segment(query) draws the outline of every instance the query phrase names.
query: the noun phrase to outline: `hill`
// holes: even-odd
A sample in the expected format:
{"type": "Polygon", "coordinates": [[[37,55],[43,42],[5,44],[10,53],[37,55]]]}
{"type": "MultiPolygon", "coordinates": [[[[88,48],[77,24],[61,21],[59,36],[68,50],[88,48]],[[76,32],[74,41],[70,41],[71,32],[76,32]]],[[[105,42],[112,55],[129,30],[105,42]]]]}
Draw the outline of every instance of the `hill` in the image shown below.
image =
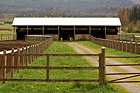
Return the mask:
{"type": "Polygon", "coordinates": [[[137,3],[140,3],[140,1],[138,0],[0,0],[0,8],[8,8],[12,9],[10,8],[14,9],[25,8],[40,9],[46,9],[51,7],[62,8],[72,8],[85,10],[86,9],[99,7],[105,5],[103,6],[112,5],[110,6],[117,5],[121,5],[127,7],[131,6],[137,3]]]}

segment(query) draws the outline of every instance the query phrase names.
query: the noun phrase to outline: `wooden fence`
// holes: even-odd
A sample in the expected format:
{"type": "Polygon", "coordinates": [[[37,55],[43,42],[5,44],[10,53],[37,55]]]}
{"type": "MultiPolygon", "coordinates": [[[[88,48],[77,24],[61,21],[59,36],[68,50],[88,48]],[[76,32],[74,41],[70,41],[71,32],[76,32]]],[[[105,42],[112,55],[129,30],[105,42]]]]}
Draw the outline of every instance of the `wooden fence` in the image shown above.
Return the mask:
{"type": "Polygon", "coordinates": [[[1,66],[0,67],[1,68],[3,72],[2,75],[3,75],[1,79],[0,80],[1,82],[2,80],[4,84],[5,81],[28,81],[45,82],[99,82],[100,85],[104,84],[106,82],[105,73],[104,60],[105,62],[105,48],[102,49],[102,53],[98,54],[39,54],[42,53],[45,48],[43,47],[46,45],[42,44],[41,45],[31,49],[26,50],[27,55],[26,53],[25,55],[25,51],[20,54],[19,53],[13,54],[5,54],[5,50],[4,53],[4,55],[0,55],[0,56],[4,57],[4,60],[3,61],[5,64],[1,66]],[[50,57],[53,56],[99,56],[99,67],[50,67],[50,57]],[[50,69],[54,70],[59,69],[67,69],[71,70],[76,69],[74,70],[86,69],[90,69],[94,70],[98,69],[99,71],[99,79],[75,79],[77,80],[71,79],[64,80],[56,79],[50,79],[49,76],[49,71],[50,69]],[[46,69],[46,79],[8,79],[6,71],[8,68],[11,72],[11,76],[13,76],[14,69],[15,71],[16,69],[19,73],[19,69],[46,69]],[[32,62],[37,56],[46,56],[47,58],[46,66],[28,66],[27,64],[32,62]],[[8,56],[12,57],[11,64],[13,65],[10,65],[10,66],[6,64],[6,63],[8,56]],[[14,64],[14,57],[18,57],[18,61],[17,63],[19,64],[15,65],[14,64]],[[26,60],[22,57],[27,57],[26,58],[27,61],[24,61],[26,60]],[[39,51],[38,49],[42,49],[40,48],[44,49],[39,51]],[[20,60],[20,56],[21,58],[23,60],[20,60]],[[34,53],[33,51],[34,49],[34,53]]]}
{"type": "Polygon", "coordinates": [[[104,39],[99,38],[91,37],[91,41],[96,44],[110,48],[111,48],[122,51],[127,52],[135,53],[136,54],[140,54],[140,43],[139,42],[125,41],[116,40],[104,39]]]}
{"type": "Polygon", "coordinates": [[[0,39],[1,41],[10,40],[16,40],[16,34],[0,34],[0,39]]]}
{"type": "Polygon", "coordinates": [[[106,73],[106,66],[139,66],[140,64],[111,64],[107,65],[105,59],[108,58],[140,58],[140,56],[105,56],[105,47],[103,47],[101,53],[97,54],[41,54],[48,46],[51,42],[51,40],[50,39],[49,43],[45,41],[38,45],[33,48],[27,48],[26,51],[27,52],[23,51],[22,52],[20,55],[19,52],[15,54],[14,53],[10,54],[5,54],[6,51],[5,50],[3,55],[0,55],[1,56],[5,59],[3,61],[5,64],[1,66],[0,67],[0,68],[2,72],[2,78],[0,78],[0,82],[1,80],[4,84],[5,81],[23,81],[30,82],[28,81],[37,82],[99,82],[100,86],[101,85],[108,83],[127,83],[140,82],[140,81],[120,81],[118,80],[122,80],[126,79],[140,76],[140,74],[139,72],[133,73],[106,73]],[[50,64],[50,57],[53,56],[98,56],[99,58],[99,67],[51,67],[50,64]],[[50,69],[53,70],[61,69],[59,70],[67,69],[71,70],[76,69],[74,70],[86,69],[99,70],[99,79],[63,79],[50,79],[49,73],[50,69]],[[9,79],[7,76],[7,72],[8,68],[11,72],[11,76],[13,76],[13,72],[15,72],[15,69],[18,73],[19,71],[19,69],[45,69],[47,73],[46,74],[46,79],[9,79]],[[33,62],[34,59],[38,57],[39,56],[46,56],[47,61],[46,62],[46,66],[28,66],[28,62],[29,63],[33,62]],[[106,81],[106,76],[109,75],[131,75],[131,74],[135,76],[131,76],[122,78],[109,81],[106,81]],[[11,65],[7,65],[8,56],[10,56],[12,58],[10,62],[11,62],[11,65]],[[14,57],[18,57],[17,62],[19,64],[15,65],[14,64],[15,62],[14,57]]]}
{"type": "MultiPolygon", "coordinates": [[[[124,80],[132,78],[139,77],[140,76],[140,72],[136,72],[132,73],[106,73],[106,76],[111,75],[131,75],[133,76],[129,76],[116,79],[105,82],[108,83],[140,83],[140,81],[136,80],[135,82],[135,80],[131,80],[123,81],[124,80]]],[[[117,67],[124,66],[122,67],[133,66],[140,66],[140,64],[108,64],[110,65],[105,65],[106,68],[106,66],[108,67],[112,66],[110,67],[114,66],[112,67],[117,67]]],[[[123,58],[140,58],[140,56],[107,56],[104,58],[120,58],[118,59],[123,58]]]]}
{"type": "MultiPolygon", "coordinates": [[[[31,54],[40,54],[46,50],[52,42],[52,38],[50,38],[38,44],[28,46],[16,49],[11,48],[13,49],[11,51],[7,51],[5,50],[4,49],[3,54],[0,55],[0,66],[8,66],[12,67],[13,65],[13,67],[17,66],[18,67],[22,66],[25,67],[23,66],[27,67],[29,63],[30,65],[33,61],[34,60],[39,56],[37,55],[30,55],[31,54]],[[26,53],[29,54],[29,55],[30,56],[25,55],[21,55],[26,53]],[[17,55],[19,56],[16,56],[17,55]]],[[[12,77],[14,73],[15,72],[17,71],[18,73],[20,68],[15,69],[13,68],[11,69],[7,68],[3,68],[5,69],[0,68],[0,80],[2,76],[4,80],[5,79],[9,77],[10,76],[12,77]]]]}

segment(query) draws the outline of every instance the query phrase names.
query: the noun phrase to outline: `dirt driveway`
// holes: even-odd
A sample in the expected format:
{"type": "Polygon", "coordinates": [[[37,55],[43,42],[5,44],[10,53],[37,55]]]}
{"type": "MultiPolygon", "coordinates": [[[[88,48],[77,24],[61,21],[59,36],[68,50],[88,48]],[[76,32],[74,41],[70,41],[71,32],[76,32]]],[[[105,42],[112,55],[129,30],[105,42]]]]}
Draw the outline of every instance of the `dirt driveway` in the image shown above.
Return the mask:
{"type": "MultiPolygon", "coordinates": [[[[129,67],[107,67],[106,70],[107,73],[122,73],[122,71],[128,73],[139,72],[140,70],[133,67],[127,66],[129,67]]],[[[90,54],[94,54],[96,53],[92,50],[86,47],[85,47],[73,42],[63,42],[68,45],[74,49],[80,54],[86,54],[84,53],[88,54],[86,53],[90,54]]],[[[125,88],[128,92],[133,93],[140,93],[140,85],[133,83],[118,83],[119,85],[125,88]]],[[[83,57],[94,66],[99,66],[99,63],[96,58],[90,57],[83,57]]],[[[110,59],[106,59],[106,63],[109,64],[113,64],[111,63],[116,64],[122,64],[122,63],[115,60],[110,59]]],[[[118,75],[116,76],[109,76],[108,75],[109,79],[113,80],[114,79],[118,79],[122,77],[126,77],[128,76],[118,75]]],[[[125,81],[131,80],[129,79],[125,79],[125,81]]],[[[138,78],[139,79],[140,81],[140,78],[138,78]]]]}

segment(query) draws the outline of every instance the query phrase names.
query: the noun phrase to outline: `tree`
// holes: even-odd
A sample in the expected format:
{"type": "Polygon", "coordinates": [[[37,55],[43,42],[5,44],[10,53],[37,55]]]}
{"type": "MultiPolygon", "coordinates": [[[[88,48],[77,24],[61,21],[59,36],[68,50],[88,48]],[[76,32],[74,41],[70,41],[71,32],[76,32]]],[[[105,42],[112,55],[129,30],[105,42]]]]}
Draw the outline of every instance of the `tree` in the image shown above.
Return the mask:
{"type": "Polygon", "coordinates": [[[129,21],[130,15],[130,13],[128,9],[122,9],[124,10],[119,9],[118,11],[118,15],[121,21],[122,25],[125,31],[127,27],[130,23],[130,19],[129,21]]]}

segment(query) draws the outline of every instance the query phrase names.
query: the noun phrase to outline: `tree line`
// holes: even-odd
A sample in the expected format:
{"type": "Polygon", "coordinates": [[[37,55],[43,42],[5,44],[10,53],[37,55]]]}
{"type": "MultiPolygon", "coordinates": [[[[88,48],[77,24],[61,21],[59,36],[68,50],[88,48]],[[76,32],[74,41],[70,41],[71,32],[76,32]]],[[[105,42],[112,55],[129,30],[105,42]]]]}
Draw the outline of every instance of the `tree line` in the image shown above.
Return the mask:
{"type": "Polygon", "coordinates": [[[129,8],[119,9],[118,14],[119,17],[122,23],[123,29],[124,31],[129,32],[140,32],[140,5],[136,5],[132,7],[128,9],[129,8]]]}

